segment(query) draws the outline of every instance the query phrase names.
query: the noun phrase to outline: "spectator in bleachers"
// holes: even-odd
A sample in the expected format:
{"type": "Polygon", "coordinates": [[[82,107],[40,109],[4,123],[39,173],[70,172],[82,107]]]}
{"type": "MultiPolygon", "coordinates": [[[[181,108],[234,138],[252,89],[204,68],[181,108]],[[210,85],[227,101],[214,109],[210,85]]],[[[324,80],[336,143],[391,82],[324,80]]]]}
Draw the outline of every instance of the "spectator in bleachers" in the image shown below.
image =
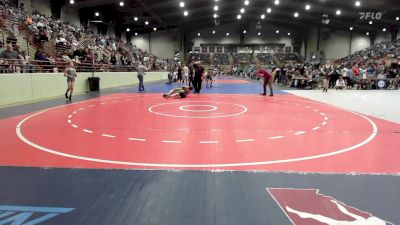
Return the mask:
{"type": "Polygon", "coordinates": [[[16,24],[14,24],[9,30],[8,28],[8,32],[7,43],[11,43],[13,46],[16,45],[17,41],[17,37],[19,36],[19,32],[18,28],[16,24]]]}
{"type": "Polygon", "coordinates": [[[81,62],[79,56],[75,56],[71,61],[72,61],[77,65],[81,64],[81,62]]]}
{"type": "Polygon", "coordinates": [[[10,59],[12,60],[19,59],[19,56],[17,52],[13,50],[13,46],[11,44],[7,44],[7,46],[6,50],[2,51],[0,55],[0,58],[5,59],[10,59]]]}
{"type": "Polygon", "coordinates": [[[68,62],[72,61],[72,60],[69,55],[69,52],[68,51],[64,51],[64,54],[62,56],[62,61],[64,62],[68,62]]]}
{"type": "Polygon", "coordinates": [[[43,28],[39,29],[38,37],[38,41],[41,42],[45,42],[49,41],[49,37],[50,38],[47,30],[44,26],[43,28]]]}
{"type": "Polygon", "coordinates": [[[32,25],[33,22],[32,15],[29,14],[26,18],[25,24],[28,26],[32,25]]]}
{"type": "Polygon", "coordinates": [[[67,40],[65,39],[64,35],[58,35],[56,39],[56,44],[60,44],[65,45],[67,44],[67,40]]]}
{"type": "Polygon", "coordinates": [[[4,47],[4,46],[3,42],[0,42],[0,54],[5,50],[4,47]]]}
{"type": "Polygon", "coordinates": [[[338,80],[336,81],[335,88],[335,89],[339,90],[338,89],[342,90],[345,89],[346,85],[344,80],[343,77],[340,76],[338,80]]]}
{"type": "Polygon", "coordinates": [[[43,50],[37,50],[35,54],[35,60],[41,61],[45,61],[50,62],[50,59],[41,51],[43,50]]]}
{"type": "Polygon", "coordinates": [[[366,67],[366,72],[367,78],[375,78],[376,70],[373,64],[371,63],[369,63],[367,69],[366,67]]]}
{"type": "Polygon", "coordinates": [[[127,59],[125,55],[123,54],[121,54],[120,59],[120,65],[124,66],[127,65],[127,59]]]}
{"type": "MultiPolygon", "coordinates": [[[[71,25],[60,20],[45,16],[36,14],[32,15],[12,7],[7,3],[5,3],[1,10],[6,11],[8,16],[20,22],[24,28],[24,25],[33,36],[29,37],[30,41],[43,45],[44,52],[48,52],[47,46],[56,43],[56,59],[62,59],[64,51],[70,51],[75,53],[77,49],[90,49],[97,53],[97,57],[85,54],[79,55],[80,61],[85,62],[90,62],[94,59],[95,63],[102,61],[107,64],[110,60],[110,52],[114,51],[117,59],[115,65],[135,65],[134,63],[141,61],[148,67],[154,69],[165,69],[167,64],[168,63],[161,60],[145,51],[139,49],[134,45],[130,43],[125,43],[119,39],[114,38],[99,34],[95,34],[85,31],[82,27],[71,25]],[[103,52],[106,57],[103,58],[103,52]],[[47,42],[51,40],[55,42],[47,42]]],[[[35,58],[41,58],[41,60],[49,60],[49,57],[45,57],[43,54],[35,58]]],[[[75,58],[69,55],[70,59],[75,58]]]]}
{"type": "Polygon", "coordinates": [[[73,55],[73,58],[79,57],[77,58],[83,58],[83,55],[81,50],[80,49],[76,49],[73,53],[72,57],[73,55]]]}
{"type": "Polygon", "coordinates": [[[7,46],[6,50],[2,51],[0,55],[0,59],[4,59],[5,68],[7,73],[14,73],[17,71],[16,68],[16,64],[19,64],[18,58],[20,60],[19,55],[15,50],[14,52],[13,47],[11,44],[7,44],[7,46]]]}
{"type": "Polygon", "coordinates": [[[357,64],[354,64],[353,68],[352,69],[353,73],[355,77],[358,77],[360,72],[359,73],[359,68],[357,64]]]}
{"type": "Polygon", "coordinates": [[[15,37],[19,36],[19,32],[18,25],[17,24],[13,24],[12,29],[11,27],[11,32],[14,37],[15,37]]]}
{"type": "Polygon", "coordinates": [[[115,55],[114,51],[111,53],[110,62],[112,65],[116,65],[117,63],[117,59],[115,55]]]}

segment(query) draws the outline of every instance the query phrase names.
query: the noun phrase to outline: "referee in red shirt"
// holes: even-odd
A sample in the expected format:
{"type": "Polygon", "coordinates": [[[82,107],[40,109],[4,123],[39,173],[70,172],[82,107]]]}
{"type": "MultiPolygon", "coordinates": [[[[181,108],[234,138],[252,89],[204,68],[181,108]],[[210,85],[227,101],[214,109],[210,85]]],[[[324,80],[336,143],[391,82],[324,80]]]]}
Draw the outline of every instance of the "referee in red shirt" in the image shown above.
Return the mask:
{"type": "Polygon", "coordinates": [[[269,72],[260,66],[258,66],[258,68],[256,72],[257,76],[263,77],[264,81],[263,86],[263,90],[264,92],[260,95],[266,95],[266,87],[268,83],[270,90],[270,95],[268,96],[273,96],[273,90],[272,85],[274,80],[273,77],[270,72],[269,72]]]}

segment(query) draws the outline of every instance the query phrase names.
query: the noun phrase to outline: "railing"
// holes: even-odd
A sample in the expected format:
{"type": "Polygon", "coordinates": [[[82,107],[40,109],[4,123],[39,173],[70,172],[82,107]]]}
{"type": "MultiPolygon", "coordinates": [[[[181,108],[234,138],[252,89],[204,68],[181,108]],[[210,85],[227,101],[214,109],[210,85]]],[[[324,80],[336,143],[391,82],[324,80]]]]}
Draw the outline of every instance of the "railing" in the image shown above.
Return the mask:
{"type": "Polygon", "coordinates": [[[8,15],[3,13],[1,15],[3,22],[3,27],[0,28],[5,30],[1,31],[2,34],[3,42],[4,43],[6,43],[6,38],[4,37],[8,35],[8,33],[5,29],[10,29],[13,25],[17,25],[20,32],[19,36],[24,38],[23,39],[27,42],[25,43],[19,43],[19,45],[21,45],[25,46],[26,43],[26,45],[27,51],[29,55],[32,55],[29,48],[31,45],[35,50],[40,49],[41,49],[43,53],[44,53],[51,56],[55,56],[56,53],[55,48],[55,42],[54,44],[52,40],[47,41],[49,42],[44,42],[40,43],[35,40],[35,36],[29,28],[28,25],[21,21],[13,15],[8,15]]]}
{"type": "MultiPolygon", "coordinates": [[[[57,61],[53,62],[49,61],[31,60],[25,63],[21,60],[13,59],[0,59],[0,73],[12,73],[16,74],[21,73],[51,73],[64,72],[65,68],[68,66],[69,62],[57,61]]],[[[116,65],[105,64],[89,63],[86,62],[82,63],[75,63],[75,67],[78,72],[132,72],[136,71],[136,66],[116,65]]]]}
{"type": "Polygon", "coordinates": [[[42,42],[40,43],[35,40],[36,37],[35,36],[26,24],[21,22],[19,25],[20,32],[25,36],[30,45],[34,46],[35,49],[41,49],[43,53],[54,57],[56,54],[55,47],[55,43],[53,43],[53,40],[50,40],[46,42],[42,42]]]}

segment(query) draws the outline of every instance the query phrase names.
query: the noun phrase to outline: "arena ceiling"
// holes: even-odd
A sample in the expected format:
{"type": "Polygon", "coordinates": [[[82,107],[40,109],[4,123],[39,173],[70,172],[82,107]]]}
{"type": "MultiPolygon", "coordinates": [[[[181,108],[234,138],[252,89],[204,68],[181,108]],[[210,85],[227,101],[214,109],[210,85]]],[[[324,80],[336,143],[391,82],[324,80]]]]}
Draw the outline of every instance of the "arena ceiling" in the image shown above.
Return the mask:
{"type": "Polygon", "coordinates": [[[328,14],[329,24],[324,26],[334,29],[348,30],[352,26],[355,32],[377,31],[386,28],[387,30],[394,29],[400,22],[396,17],[400,17],[400,0],[358,0],[361,6],[356,6],[357,0],[279,0],[279,4],[275,4],[275,0],[248,0],[249,4],[245,6],[245,0],[124,0],[124,6],[119,5],[120,0],[75,0],[75,5],[89,14],[99,11],[104,21],[124,26],[133,30],[150,31],[155,27],[162,29],[174,28],[178,27],[184,30],[192,30],[227,24],[240,23],[244,26],[250,26],[257,23],[283,26],[289,29],[304,30],[309,27],[321,25],[323,19],[322,14],[328,14]],[[360,12],[369,12],[382,14],[382,19],[360,19],[360,12]],[[310,5],[310,9],[306,10],[306,5],[310,5]],[[183,15],[185,11],[189,12],[187,16],[183,15]],[[264,13],[266,19],[260,19],[264,13]],[[340,9],[340,15],[335,14],[340,9]],[[298,17],[293,17],[297,11],[298,17]],[[239,12],[243,8],[245,13],[239,12]],[[241,15],[241,19],[237,19],[238,15],[241,15]],[[184,6],[179,6],[182,1],[184,6]],[[213,9],[218,5],[218,10],[213,9]],[[213,18],[215,13],[218,18],[213,18]],[[267,12],[270,7],[271,13],[267,12]],[[149,24],[145,25],[146,20],[149,24]]]}

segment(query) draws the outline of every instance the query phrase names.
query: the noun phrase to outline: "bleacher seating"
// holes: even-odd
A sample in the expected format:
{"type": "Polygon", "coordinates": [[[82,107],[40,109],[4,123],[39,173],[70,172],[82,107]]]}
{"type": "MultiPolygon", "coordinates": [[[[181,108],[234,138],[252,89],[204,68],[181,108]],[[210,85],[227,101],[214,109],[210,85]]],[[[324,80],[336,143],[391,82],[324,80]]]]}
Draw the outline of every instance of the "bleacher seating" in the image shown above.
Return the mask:
{"type": "Polygon", "coordinates": [[[121,66],[125,66],[136,65],[139,60],[151,70],[163,70],[168,67],[169,61],[161,59],[142,50],[131,44],[125,43],[120,40],[102,35],[92,33],[79,26],[74,26],[60,20],[45,16],[36,14],[32,16],[20,9],[15,8],[2,1],[3,5],[0,4],[0,27],[4,42],[11,42],[17,47],[13,48],[18,52],[23,50],[27,52],[33,60],[33,55],[40,50],[45,57],[51,61],[63,61],[63,54],[65,59],[70,58],[79,63],[110,64],[121,66]],[[7,31],[13,28],[18,25],[18,35],[11,36],[7,31]],[[81,52],[77,58],[74,52],[81,52]]]}

